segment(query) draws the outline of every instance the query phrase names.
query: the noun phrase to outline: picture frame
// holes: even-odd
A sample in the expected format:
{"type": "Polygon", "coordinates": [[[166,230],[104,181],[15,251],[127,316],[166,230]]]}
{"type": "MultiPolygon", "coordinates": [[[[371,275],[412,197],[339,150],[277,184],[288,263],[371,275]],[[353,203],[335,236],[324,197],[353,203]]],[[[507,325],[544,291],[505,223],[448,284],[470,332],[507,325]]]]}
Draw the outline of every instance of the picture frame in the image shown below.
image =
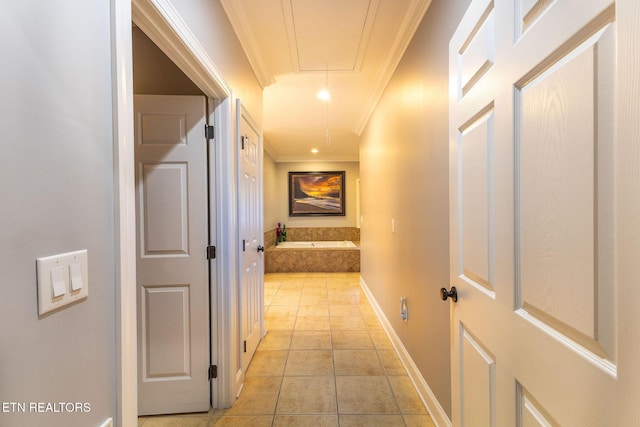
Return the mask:
{"type": "Polygon", "coordinates": [[[300,216],[346,216],[345,201],[345,171],[333,171],[331,172],[288,172],[289,180],[288,188],[289,192],[289,216],[293,217],[300,216]]]}

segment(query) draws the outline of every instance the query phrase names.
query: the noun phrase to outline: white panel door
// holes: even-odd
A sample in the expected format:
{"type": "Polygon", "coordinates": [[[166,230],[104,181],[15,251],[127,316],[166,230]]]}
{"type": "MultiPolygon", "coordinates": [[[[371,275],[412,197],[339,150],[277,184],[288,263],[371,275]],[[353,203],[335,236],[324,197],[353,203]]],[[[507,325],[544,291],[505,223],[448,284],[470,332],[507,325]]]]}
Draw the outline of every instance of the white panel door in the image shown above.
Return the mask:
{"type": "Polygon", "coordinates": [[[206,121],[205,98],[194,96],[135,96],[136,213],[138,230],[137,259],[138,318],[138,414],[158,414],[207,411],[210,405],[210,393],[208,379],[209,355],[209,295],[206,250],[208,240],[207,221],[207,195],[206,144],[204,129],[206,121]]]}
{"type": "Polygon", "coordinates": [[[262,140],[257,128],[242,106],[238,103],[237,111],[240,116],[238,125],[240,138],[239,144],[239,203],[240,263],[240,270],[239,308],[241,324],[241,370],[245,372],[262,336],[264,266],[263,247],[262,182],[262,140]]]}
{"type": "Polygon", "coordinates": [[[621,260],[615,250],[616,200],[630,196],[614,181],[614,156],[617,144],[615,128],[616,31],[615,0],[473,0],[450,43],[450,170],[451,284],[457,288],[458,302],[452,305],[452,419],[454,426],[618,426],[617,396],[620,379],[631,374],[620,369],[619,361],[626,356],[618,348],[621,330],[617,320],[615,267],[621,260]]]}

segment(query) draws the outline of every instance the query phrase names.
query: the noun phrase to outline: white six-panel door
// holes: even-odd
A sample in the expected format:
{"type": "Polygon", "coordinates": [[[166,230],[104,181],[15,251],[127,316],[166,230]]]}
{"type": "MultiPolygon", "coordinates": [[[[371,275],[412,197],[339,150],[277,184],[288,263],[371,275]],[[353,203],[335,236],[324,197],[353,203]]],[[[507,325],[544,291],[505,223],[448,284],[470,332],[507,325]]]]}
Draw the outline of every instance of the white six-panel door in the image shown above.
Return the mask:
{"type": "Polygon", "coordinates": [[[241,371],[246,373],[246,369],[254,354],[262,335],[263,303],[263,275],[264,271],[263,244],[262,187],[262,142],[258,129],[239,101],[237,111],[239,115],[239,122],[238,126],[240,138],[238,150],[239,154],[239,222],[240,246],[240,287],[239,291],[241,334],[241,371]]]}
{"type": "Polygon", "coordinates": [[[210,405],[210,394],[208,378],[209,356],[209,297],[206,248],[208,239],[207,222],[207,205],[206,144],[204,129],[206,121],[205,98],[194,96],[154,96],[140,95],[135,97],[136,212],[138,235],[137,281],[138,297],[138,414],[153,414],[207,411],[210,405]]]}
{"type": "Polygon", "coordinates": [[[452,305],[452,419],[454,426],[617,426],[616,397],[620,378],[618,340],[614,238],[616,217],[613,200],[623,196],[614,182],[615,123],[616,21],[614,0],[473,0],[450,43],[450,172],[451,284],[457,288],[459,301],[452,305]]]}

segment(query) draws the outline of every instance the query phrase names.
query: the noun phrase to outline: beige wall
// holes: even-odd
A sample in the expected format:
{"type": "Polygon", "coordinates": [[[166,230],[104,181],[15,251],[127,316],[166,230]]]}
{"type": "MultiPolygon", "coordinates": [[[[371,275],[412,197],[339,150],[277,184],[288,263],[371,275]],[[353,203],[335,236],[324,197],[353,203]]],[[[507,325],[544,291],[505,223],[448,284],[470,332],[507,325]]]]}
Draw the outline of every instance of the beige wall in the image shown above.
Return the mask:
{"type": "Polygon", "coordinates": [[[362,213],[362,278],[370,289],[438,400],[450,417],[451,411],[449,328],[449,304],[439,300],[439,289],[448,283],[448,41],[470,0],[434,0],[366,128],[362,136],[360,156],[362,213]],[[409,314],[408,322],[401,321],[398,302],[402,296],[407,298],[409,314]],[[395,234],[391,230],[391,219],[396,221],[395,234]]]}
{"type": "MultiPolygon", "coordinates": [[[[278,222],[285,223],[287,227],[355,227],[357,215],[356,181],[359,177],[359,162],[280,162],[275,164],[275,181],[267,187],[267,177],[265,173],[264,201],[265,209],[265,231],[275,228],[278,222]],[[288,172],[309,171],[327,172],[334,171],[345,171],[345,194],[346,216],[308,217],[289,217],[288,202],[288,172]],[[270,206],[269,211],[266,206],[270,206]]],[[[265,159],[269,156],[265,153],[265,159]]]]}
{"type": "Polygon", "coordinates": [[[235,97],[239,97],[254,121],[260,126],[262,125],[263,111],[262,107],[263,99],[262,89],[255,75],[219,1],[170,0],[172,4],[198,40],[232,89],[235,97]]]}
{"type": "Polygon", "coordinates": [[[266,151],[264,152],[263,169],[263,182],[264,204],[264,227],[265,231],[275,228],[278,221],[282,222],[282,218],[279,219],[278,205],[279,205],[277,198],[276,199],[278,185],[277,182],[277,169],[276,164],[272,157],[266,151]]]}
{"type": "Polygon", "coordinates": [[[202,91],[151,41],[143,31],[136,27],[132,28],[133,71],[134,94],[159,95],[203,95],[202,91]]]}

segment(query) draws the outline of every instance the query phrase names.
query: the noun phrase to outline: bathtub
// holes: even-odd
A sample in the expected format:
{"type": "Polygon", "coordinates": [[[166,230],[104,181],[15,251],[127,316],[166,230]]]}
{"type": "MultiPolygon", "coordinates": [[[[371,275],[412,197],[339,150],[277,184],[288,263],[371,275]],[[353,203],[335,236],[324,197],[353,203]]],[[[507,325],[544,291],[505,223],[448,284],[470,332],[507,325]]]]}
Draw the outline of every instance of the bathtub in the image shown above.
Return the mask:
{"type": "Polygon", "coordinates": [[[296,272],[360,272],[360,247],[351,241],[288,241],[279,243],[266,249],[265,254],[265,273],[296,272]]]}
{"type": "Polygon", "coordinates": [[[353,242],[349,241],[287,241],[281,242],[276,245],[277,249],[293,249],[316,248],[355,248],[357,247],[353,242]]]}

